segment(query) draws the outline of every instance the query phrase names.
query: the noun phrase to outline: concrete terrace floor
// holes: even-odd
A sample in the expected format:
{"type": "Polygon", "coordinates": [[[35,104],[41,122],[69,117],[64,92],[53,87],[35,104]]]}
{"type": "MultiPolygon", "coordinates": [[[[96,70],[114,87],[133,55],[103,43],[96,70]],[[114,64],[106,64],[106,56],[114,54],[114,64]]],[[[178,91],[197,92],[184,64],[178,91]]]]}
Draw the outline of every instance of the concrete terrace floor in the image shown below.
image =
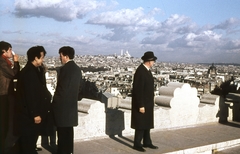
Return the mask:
{"type": "MultiPolygon", "coordinates": [[[[132,150],[133,140],[133,136],[117,136],[109,137],[107,136],[103,138],[84,141],[76,141],[74,145],[74,153],[77,154],[135,154],[139,153],[154,154],[162,154],[166,153],[171,154],[226,154],[236,154],[240,153],[240,123],[234,122],[228,122],[223,124],[217,123],[209,123],[193,126],[182,128],[171,129],[157,130],[152,130],[151,134],[152,138],[153,144],[160,148],[155,150],[146,148],[146,152],[139,152],[133,149],[132,150]]],[[[40,154],[49,154],[50,152],[43,148],[43,150],[38,152],[40,154]]]]}

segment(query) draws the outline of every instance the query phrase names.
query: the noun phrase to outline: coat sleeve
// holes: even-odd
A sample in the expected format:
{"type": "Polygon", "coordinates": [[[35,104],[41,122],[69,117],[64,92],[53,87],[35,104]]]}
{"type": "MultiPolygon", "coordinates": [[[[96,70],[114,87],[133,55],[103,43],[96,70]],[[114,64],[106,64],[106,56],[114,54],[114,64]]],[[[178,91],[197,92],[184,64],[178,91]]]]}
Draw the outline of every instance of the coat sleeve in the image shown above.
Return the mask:
{"type": "Polygon", "coordinates": [[[82,78],[82,74],[80,69],[80,79],[79,77],[80,83],[78,97],[79,102],[81,100],[83,100],[81,99],[85,96],[83,96],[84,88],[84,82],[82,78]]]}
{"type": "Polygon", "coordinates": [[[14,66],[13,69],[9,67],[7,63],[2,63],[1,65],[1,69],[3,73],[3,76],[7,77],[5,78],[13,79],[15,75],[19,72],[20,68],[19,62],[14,62],[14,66]]]}
{"type": "Polygon", "coordinates": [[[24,85],[25,97],[26,101],[24,101],[28,104],[24,104],[27,106],[28,110],[33,118],[37,116],[40,116],[40,111],[39,111],[41,107],[40,108],[41,103],[39,102],[40,100],[39,96],[40,94],[39,89],[40,89],[38,81],[38,76],[33,73],[28,73],[24,76],[23,81],[24,85]]]}
{"type": "Polygon", "coordinates": [[[67,93],[66,92],[67,88],[69,84],[68,73],[67,71],[63,66],[60,70],[60,74],[59,74],[57,83],[56,92],[55,90],[54,98],[57,99],[61,97],[62,98],[64,98],[67,93]]]}
{"type": "Polygon", "coordinates": [[[136,101],[136,104],[138,108],[145,107],[144,101],[145,85],[145,81],[144,83],[145,78],[144,74],[142,73],[144,73],[142,69],[141,69],[137,71],[135,75],[134,82],[134,93],[136,101]]]}

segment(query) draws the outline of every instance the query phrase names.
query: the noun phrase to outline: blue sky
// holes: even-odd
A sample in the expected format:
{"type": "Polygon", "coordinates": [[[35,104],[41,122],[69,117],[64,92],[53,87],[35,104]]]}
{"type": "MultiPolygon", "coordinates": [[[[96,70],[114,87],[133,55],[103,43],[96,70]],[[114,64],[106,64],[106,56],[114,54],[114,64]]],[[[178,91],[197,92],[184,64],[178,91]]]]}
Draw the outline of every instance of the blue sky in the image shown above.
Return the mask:
{"type": "Polygon", "coordinates": [[[29,48],[36,45],[43,45],[47,51],[47,55],[58,55],[58,49],[63,46],[71,46],[75,49],[76,54],[85,55],[96,55],[100,54],[105,55],[115,54],[120,55],[121,50],[127,51],[134,57],[141,57],[147,51],[153,51],[158,58],[158,61],[185,62],[193,63],[204,62],[215,63],[219,62],[226,63],[240,63],[240,0],[136,0],[45,0],[9,0],[5,1],[0,1],[0,39],[11,43],[15,52],[24,55],[29,48]]]}

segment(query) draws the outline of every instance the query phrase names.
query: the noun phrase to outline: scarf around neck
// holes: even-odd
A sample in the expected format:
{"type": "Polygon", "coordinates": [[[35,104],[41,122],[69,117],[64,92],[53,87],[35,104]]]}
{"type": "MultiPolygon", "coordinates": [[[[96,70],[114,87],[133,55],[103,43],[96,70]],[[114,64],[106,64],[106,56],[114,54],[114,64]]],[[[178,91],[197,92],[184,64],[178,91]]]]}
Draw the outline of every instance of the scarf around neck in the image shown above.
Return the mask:
{"type": "Polygon", "coordinates": [[[2,57],[7,63],[10,67],[12,67],[12,63],[6,56],[2,55],[2,57]]]}

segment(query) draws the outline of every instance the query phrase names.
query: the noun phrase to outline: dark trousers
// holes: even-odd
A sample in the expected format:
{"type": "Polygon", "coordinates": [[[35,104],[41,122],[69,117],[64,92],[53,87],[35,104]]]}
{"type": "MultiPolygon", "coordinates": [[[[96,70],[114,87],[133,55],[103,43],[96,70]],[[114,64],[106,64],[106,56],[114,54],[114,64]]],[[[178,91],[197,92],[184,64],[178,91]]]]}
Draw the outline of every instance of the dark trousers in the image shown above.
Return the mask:
{"type": "Polygon", "coordinates": [[[14,116],[15,112],[15,100],[14,96],[10,94],[8,98],[9,98],[9,110],[8,131],[6,138],[6,146],[5,144],[6,151],[11,150],[16,143],[19,137],[19,135],[17,135],[14,131],[14,129],[16,129],[15,125],[16,127],[17,123],[16,125],[16,120],[14,116]]]}
{"type": "Polygon", "coordinates": [[[74,136],[73,131],[73,127],[57,127],[57,132],[58,142],[57,140],[58,146],[58,150],[57,154],[69,154],[73,153],[74,143],[73,138],[74,136]]]}
{"type": "Polygon", "coordinates": [[[20,150],[20,154],[37,154],[36,150],[35,150],[38,137],[38,135],[24,135],[20,137],[19,142],[20,150]]]}
{"type": "Polygon", "coordinates": [[[8,95],[0,95],[0,154],[3,154],[4,153],[6,137],[7,136],[9,120],[9,106],[8,95]]]}
{"type": "Polygon", "coordinates": [[[150,135],[150,129],[144,130],[140,130],[136,129],[135,131],[134,140],[134,146],[137,147],[142,147],[141,141],[143,140],[143,145],[151,145],[152,143],[150,135]]]}

